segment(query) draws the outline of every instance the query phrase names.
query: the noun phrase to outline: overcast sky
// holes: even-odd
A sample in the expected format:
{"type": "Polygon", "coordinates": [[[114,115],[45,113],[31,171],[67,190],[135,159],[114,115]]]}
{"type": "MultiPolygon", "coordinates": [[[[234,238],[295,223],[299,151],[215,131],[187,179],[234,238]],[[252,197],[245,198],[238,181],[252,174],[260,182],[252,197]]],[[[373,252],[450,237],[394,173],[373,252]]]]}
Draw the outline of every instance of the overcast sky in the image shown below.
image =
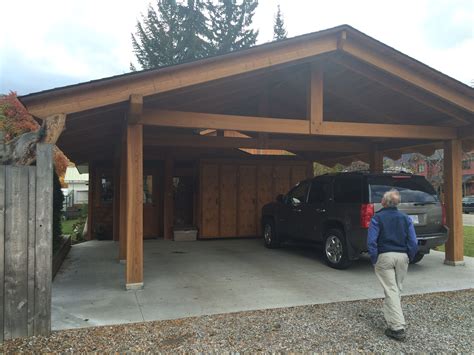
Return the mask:
{"type": "MultiPolygon", "coordinates": [[[[0,36],[0,93],[6,93],[11,90],[23,94],[128,72],[130,61],[134,60],[131,44],[130,34],[134,31],[136,23],[148,6],[149,0],[17,0],[2,2],[2,30],[0,36]]],[[[289,36],[294,36],[344,24],[348,24],[369,35],[467,84],[474,80],[474,0],[373,0],[260,0],[253,26],[260,31],[258,43],[271,41],[273,20],[277,4],[281,5],[289,36]]]]}

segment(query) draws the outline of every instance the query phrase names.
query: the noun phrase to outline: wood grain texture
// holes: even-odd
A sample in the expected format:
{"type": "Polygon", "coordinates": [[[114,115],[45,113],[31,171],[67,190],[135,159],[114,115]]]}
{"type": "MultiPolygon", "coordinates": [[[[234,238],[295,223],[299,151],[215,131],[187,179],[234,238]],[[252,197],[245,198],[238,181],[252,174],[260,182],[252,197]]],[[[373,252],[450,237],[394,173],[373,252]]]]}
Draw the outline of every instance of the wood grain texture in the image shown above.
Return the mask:
{"type": "Polygon", "coordinates": [[[219,203],[220,214],[219,218],[220,224],[220,237],[233,237],[237,236],[237,167],[234,165],[221,165],[220,176],[220,205],[219,203]]]}
{"type": "Polygon", "coordinates": [[[35,273],[36,261],[35,257],[36,235],[36,205],[35,201],[36,197],[36,167],[27,167],[28,171],[28,247],[27,251],[28,259],[28,305],[27,336],[34,336],[35,302],[35,273]]]}
{"type": "Polygon", "coordinates": [[[6,193],[5,188],[6,166],[0,166],[0,343],[2,343],[4,339],[4,323],[5,295],[4,291],[5,273],[5,209],[6,211],[5,201],[6,193]]]}
{"type": "Polygon", "coordinates": [[[127,215],[127,236],[126,240],[127,250],[126,277],[126,285],[143,284],[143,129],[142,125],[128,125],[127,128],[127,215]]]}
{"type": "MultiPolygon", "coordinates": [[[[261,215],[263,206],[268,203],[275,200],[274,188],[273,173],[272,175],[273,170],[271,165],[259,165],[257,168],[257,186],[258,184],[257,193],[257,228],[260,228],[261,215]]],[[[260,232],[260,230],[257,231],[260,232]]]]}
{"type": "Polygon", "coordinates": [[[309,83],[308,98],[308,117],[310,121],[310,134],[316,134],[321,130],[321,126],[323,122],[323,78],[323,70],[322,65],[318,62],[311,64],[309,83]]]}
{"type": "Polygon", "coordinates": [[[28,323],[28,201],[28,168],[22,167],[10,167],[7,168],[6,177],[6,200],[5,223],[5,295],[4,307],[5,311],[5,330],[4,328],[5,339],[10,339],[24,336],[28,334],[27,321],[28,323]]]}
{"type": "Polygon", "coordinates": [[[239,168],[238,202],[238,232],[241,237],[255,236],[258,234],[257,229],[256,217],[257,213],[257,206],[256,202],[257,196],[256,171],[257,170],[255,165],[249,165],[241,164],[239,168]]]}
{"type": "Polygon", "coordinates": [[[369,153],[369,161],[370,171],[373,173],[383,173],[383,152],[380,151],[377,145],[374,144],[371,149],[369,153]]]}
{"type": "Polygon", "coordinates": [[[180,128],[213,129],[258,132],[278,133],[301,134],[310,134],[309,122],[306,120],[269,118],[231,115],[191,112],[161,110],[155,109],[146,109],[140,122],[142,125],[175,127],[180,128]]]}
{"type": "Polygon", "coordinates": [[[174,162],[172,158],[168,156],[165,160],[164,177],[164,197],[163,216],[163,220],[164,240],[173,240],[174,211],[174,201],[173,182],[174,166],[174,162]]]}
{"type": "Polygon", "coordinates": [[[42,144],[37,144],[36,193],[36,237],[35,260],[36,264],[35,271],[35,303],[34,307],[35,311],[34,330],[35,335],[48,335],[51,330],[51,301],[52,267],[52,226],[53,204],[53,152],[52,145],[42,144]]]}
{"type": "Polygon", "coordinates": [[[445,260],[448,262],[462,262],[464,259],[464,243],[463,245],[464,236],[462,216],[462,148],[460,140],[453,140],[445,142],[444,155],[444,175],[446,214],[448,227],[449,229],[449,238],[445,246],[445,260]]]}
{"type": "Polygon", "coordinates": [[[219,169],[217,164],[203,164],[201,167],[201,177],[200,181],[201,191],[201,202],[202,206],[201,211],[201,231],[200,235],[207,238],[218,237],[219,235],[219,179],[219,169]]]}

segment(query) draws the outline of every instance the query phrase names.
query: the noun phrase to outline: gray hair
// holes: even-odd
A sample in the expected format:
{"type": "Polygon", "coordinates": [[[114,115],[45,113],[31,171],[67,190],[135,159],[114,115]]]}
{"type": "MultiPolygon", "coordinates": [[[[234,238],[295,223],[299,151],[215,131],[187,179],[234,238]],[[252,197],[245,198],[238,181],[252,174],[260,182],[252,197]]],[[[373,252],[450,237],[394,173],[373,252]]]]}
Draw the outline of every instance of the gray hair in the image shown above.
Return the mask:
{"type": "Polygon", "coordinates": [[[384,193],[382,200],[382,205],[385,207],[397,207],[398,205],[401,201],[401,197],[399,191],[395,189],[392,189],[384,193]]]}

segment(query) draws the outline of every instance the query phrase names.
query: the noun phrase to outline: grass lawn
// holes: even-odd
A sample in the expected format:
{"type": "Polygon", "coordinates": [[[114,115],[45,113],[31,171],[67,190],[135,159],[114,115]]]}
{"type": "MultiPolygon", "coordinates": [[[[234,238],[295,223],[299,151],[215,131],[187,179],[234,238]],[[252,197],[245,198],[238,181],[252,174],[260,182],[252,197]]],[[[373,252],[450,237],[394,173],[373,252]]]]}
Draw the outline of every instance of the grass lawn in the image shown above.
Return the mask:
{"type": "Polygon", "coordinates": [[[71,220],[66,220],[62,221],[62,233],[65,235],[71,235],[73,231],[73,225],[79,220],[77,219],[69,219],[71,220]]]}
{"type": "MultiPolygon", "coordinates": [[[[474,257],[474,226],[464,226],[464,255],[474,257]]],[[[436,250],[443,251],[445,250],[443,245],[442,247],[437,247],[436,250]]]]}

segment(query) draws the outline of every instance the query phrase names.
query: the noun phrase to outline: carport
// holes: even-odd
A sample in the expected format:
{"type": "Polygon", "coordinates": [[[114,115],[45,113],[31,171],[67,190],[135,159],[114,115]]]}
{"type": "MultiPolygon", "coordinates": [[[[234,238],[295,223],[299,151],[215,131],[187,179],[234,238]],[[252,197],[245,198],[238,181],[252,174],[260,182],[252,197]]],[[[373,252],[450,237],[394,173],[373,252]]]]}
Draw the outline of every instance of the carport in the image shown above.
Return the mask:
{"type": "Polygon", "coordinates": [[[241,237],[259,236],[259,210],[278,193],[285,193],[293,183],[311,174],[311,162],[316,161],[328,165],[356,160],[369,162],[372,171],[383,171],[383,156],[395,158],[406,152],[419,152],[428,154],[438,148],[445,148],[444,193],[450,237],[446,247],[444,263],[455,266],[463,263],[461,150],[470,150],[474,129],[474,90],[443,74],[344,24],[334,28],[219,56],[165,68],[131,73],[23,96],[21,100],[32,115],[40,119],[59,113],[67,114],[66,129],[57,144],[75,164],[88,164],[90,176],[89,215],[89,239],[110,237],[119,241],[119,260],[126,260],[125,283],[128,289],[141,288],[144,282],[143,263],[144,238],[155,237],[172,240],[175,226],[197,227],[200,239],[241,237]],[[181,182],[188,192],[178,201],[173,196],[181,182]]]}

